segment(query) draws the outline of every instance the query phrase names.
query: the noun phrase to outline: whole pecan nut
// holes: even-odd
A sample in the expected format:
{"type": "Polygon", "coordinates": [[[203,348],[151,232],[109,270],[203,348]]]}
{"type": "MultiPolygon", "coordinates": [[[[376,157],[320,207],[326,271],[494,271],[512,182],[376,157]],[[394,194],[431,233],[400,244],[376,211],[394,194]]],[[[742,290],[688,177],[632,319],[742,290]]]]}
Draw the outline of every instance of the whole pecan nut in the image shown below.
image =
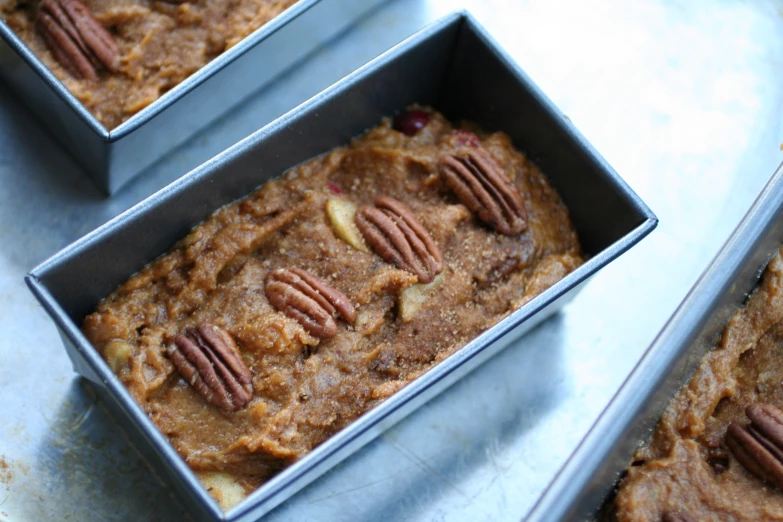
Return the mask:
{"type": "Polygon", "coordinates": [[[376,198],[375,207],[363,206],[356,212],[355,224],[371,248],[386,261],[415,274],[421,283],[429,283],[443,270],[444,266],[442,254],[438,246],[427,230],[420,224],[409,208],[399,201],[387,196],[376,198]]]}
{"type": "Polygon", "coordinates": [[[728,427],[725,437],[725,443],[736,459],[745,469],[765,482],[783,490],[783,411],[769,404],[756,403],[746,407],[746,414],[752,423],[744,427],[737,423],[733,423],[728,427]]]}
{"type": "Polygon", "coordinates": [[[515,235],[524,232],[527,227],[527,214],[523,200],[516,185],[511,181],[506,173],[484,148],[476,148],[465,155],[444,157],[440,162],[440,171],[449,187],[454,191],[461,202],[477,215],[484,222],[498,232],[505,235],[515,235]]]}
{"type": "Polygon", "coordinates": [[[209,402],[226,411],[238,411],[245,407],[253,398],[253,389],[252,374],[244,362],[238,347],[229,333],[219,327],[203,322],[196,330],[188,330],[174,337],[174,344],[167,348],[168,356],[186,382],[209,402]]]}
{"type": "Polygon", "coordinates": [[[77,0],[42,0],[37,15],[37,29],[58,62],[77,78],[97,79],[97,70],[102,66],[111,71],[116,71],[119,64],[119,50],[112,36],[94,17],[88,8],[77,0]]]}
{"type": "Polygon", "coordinates": [[[356,310],[344,294],[313,274],[298,268],[288,268],[269,271],[265,279],[265,294],[273,306],[295,320],[312,335],[323,339],[334,337],[337,332],[337,325],[333,316],[336,312],[350,324],[356,320],[356,310]]]}

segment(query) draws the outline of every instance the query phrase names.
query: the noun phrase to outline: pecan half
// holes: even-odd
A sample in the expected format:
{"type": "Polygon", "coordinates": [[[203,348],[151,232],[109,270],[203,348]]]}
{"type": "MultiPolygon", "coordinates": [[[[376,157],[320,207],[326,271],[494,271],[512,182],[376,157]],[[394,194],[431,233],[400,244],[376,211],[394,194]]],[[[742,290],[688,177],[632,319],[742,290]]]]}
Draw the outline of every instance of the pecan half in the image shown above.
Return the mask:
{"type": "Polygon", "coordinates": [[[119,50],[111,35],[94,17],[88,8],[77,0],[43,0],[40,4],[37,15],[37,29],[58,62],[77,78],[97,79],[97,70],[102,66],[111,71],[116,71],[119,64],[119,50]]]}
{"type": "Polygon", "coordinates": [[[479,147],[463,156],[447,156],[440,161],[440,171],[446,182],[465,206],[478,215],[481,220],[498,232],[505,235],[515,235],[527,230],[527,214],[523,200],[516,185],[511,181],[506,173],[485,149],[479,147]]]}
{"type": "Polygon", "coordinates": [[[244,362],[238,347],[229,333],[219,327],[203,322],[196,330],[189,330],[174,337],[174,344],[166,348],[169,357],[184,380],[209,402],[226,411],[237,411],[245,407],[253,398],[252,374],[244,362]]]}
{"type": "Polygon", "coordinates": [[[662,522],[695,522],[690,516],[683,514],[679,512],[665,512],[662,517],[662,522]]]}
{"type": "Polygon", "coordinates": [[[765,482],[783,490],[783,411],[769,404],[756,403],[746,407],[746,414],[752,423],[745,427],[735,422],[728,427],[725,437],[725,443],[739,463],[748,471],[765,482]]]}
{"type": "Polygon", "coordinates": [[[265,278],[265,294],[273,306],[298,322],[311,334],[320,338],[331,338],[337,334],[337,326],[333,316],[336,312],[350,324],[356,320],[356,311],[346,296],[315,275],[298,268],[276,269],[269,272],[265,278]]]}
{"type": "Polygon", "coordinates": [[[438,246],[428,232],[418,221],[409,208],[399,201],[387,196],[379,196],[375,202],[375,207],[364,206],[357,211],[355,219],[357,227],[373,250],[386,261],[415,274],[421,283],[429,283],[443,270],[444,266],[442,254],[438,246]]]}

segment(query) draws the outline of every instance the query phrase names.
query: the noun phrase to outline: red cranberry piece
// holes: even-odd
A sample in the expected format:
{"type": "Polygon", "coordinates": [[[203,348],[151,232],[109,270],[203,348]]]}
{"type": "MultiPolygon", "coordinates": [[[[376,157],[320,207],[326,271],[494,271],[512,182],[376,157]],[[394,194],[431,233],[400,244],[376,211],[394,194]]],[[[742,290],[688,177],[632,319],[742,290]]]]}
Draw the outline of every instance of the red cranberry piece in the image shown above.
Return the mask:
{"type": "Polygon", "coordinates": [[[328,181],[326,185],[329,190],[334,194],[340,194],[343,192],[342,191],[339,186],[330,181],[328,181]]]}
{"type": "Polygon", "coordinates": [[[475,148],[479,146],[480,142],[478,135],[473,132],[466,130],[458,129],[451,132],[457,136],[456,143],[459,146],[469,146],[475,148]]]}
{"type": "Polygon", "coordinates": [[[393,124],[393,128],[409,136],[414,136],[429,123],[431,116],[428,112],[420,110],[411,110],[409,111],[405,111],[394,117],[393,124]]]}

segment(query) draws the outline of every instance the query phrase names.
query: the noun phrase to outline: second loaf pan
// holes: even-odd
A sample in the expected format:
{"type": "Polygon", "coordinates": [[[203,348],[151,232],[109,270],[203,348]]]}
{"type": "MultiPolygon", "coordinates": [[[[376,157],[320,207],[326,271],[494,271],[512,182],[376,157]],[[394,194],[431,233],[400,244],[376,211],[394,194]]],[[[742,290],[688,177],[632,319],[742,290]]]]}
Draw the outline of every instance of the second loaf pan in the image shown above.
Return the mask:
{"type": "Polygon", "coordinates": [[[783,165],[781,165],[739,225],[678,308],[576,450],[566,463],[528,516],[525,522],[561,522],[592,519],[605,504],[611,501],[610,495],[639,444],[650,436],[666,406],[694,371],[707,351],[713,348],[729,320],[757,285],[767,263],[783,244],[783,165]]]}
{"type": "Polygon", "coordinates": [[[517,338],[516,337],[559,309],[587,278],[646,236],[658,224],[655,216],[468,14],[457,12],[412,37],[342,81],[82,239],[33,270],[26,281],[56,323],[77,372],[88,379],[149,463],[179,491],[197,520],[256,520],[517,338]],[[104,296],[169,247],[217,208],[249,193],[252,189],[303,161],[344,144],[385,116],[393,114],[413,103],[429,104],[454,121],[470,119],[489,131],[503,130],[544,171],[568,207],[589,261],[360,418],[258,489],[225,515],[79,330],[83,319],[104,296]]]}
{"type": "Polygon", "coordinates": [[[98,187],[107,194],[112,194],[134,177],[255,92],[259,90],[297,62],[335,36],[385,0],[299,0],[298,2],[204,66],[152,103],[112,130],[107,130],[27,47],[4,22],[0,19],[0,77],[37,117],[42,124],[92,177],[98,187]]]}

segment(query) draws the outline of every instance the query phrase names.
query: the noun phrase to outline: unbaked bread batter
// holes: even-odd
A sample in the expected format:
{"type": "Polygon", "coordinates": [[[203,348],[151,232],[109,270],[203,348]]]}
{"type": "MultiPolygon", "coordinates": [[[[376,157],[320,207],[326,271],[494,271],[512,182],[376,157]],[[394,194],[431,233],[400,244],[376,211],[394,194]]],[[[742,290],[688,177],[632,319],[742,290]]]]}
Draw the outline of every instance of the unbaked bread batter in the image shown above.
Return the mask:
{"type": "Polygon", "coordinates": [[[611,518],[620,522],[662,521],[665,515],[677,513],[678,519],[696,522],[783,521],[783,492],[751,473],[740,463],[725,442],[727,428],[732,422],[744,427],[750,424],[745,409],[752,404],[767,404],[783,409],[783,259],[780,252],[772,258],[757,289],[730,320],[715,348],[706,355],[691,378],[670,403],[661,418],[652,438],[638,450],[617,495],[611,518]]]}
{"type": "Polygon", "coordinates": [[[408,112],[420,119],[409,125],[411,135],[395,130],[388,119],[347,146],[302,164],[243,199],[219,209],[166,254],[143,269],[104,300],[84,322],[84,330],[132,394],[189,465],[215,490],[225,491],[227,481],[240,485],[243,492],[252,490],[455,351],[483,331],[582,264],[579,243],[565,207],[540,171],[513,147],[506,134],[456,129],[438,113],[420,109],[408,112]],[[410,270],[400,268],[343,229],[332,210],[379,205],[381,195],[405,204],[442,252],[442,266],[426,276],[426,285],[410,270]],[[228,406],[239,411],[225,411],[208,402],[177,371],[170,358],[173,344],[194,349],[176,335],[205,323],[221,327],[233,338],[252,376],[253,396],[228,406]],[[467,156],[478,151],[488,154],[517,188],[526,208],[527,230],[508,236],[497,232],[476,217],[444,182],[440,165],[445,157],[467,156]],[[344,295],[351,304],[332,314],[334,324],[305,327],[266,296],[272,285],[291,277],[290,269],[308,271],[344,295]]]}
{"type": "Polygon", "coordinates": [[[98,21],[112,34],[121,54],[118,72],[101,71],[97,79],[77,79],[56,60],[34,25],[40,0],[0,0],[0,16],[45,64],[107,129],[112,129],[148,105],[220,54],[294,4],[297,0],[200,0],[188,1],[130,0],[81,0],[98,21]]]}

